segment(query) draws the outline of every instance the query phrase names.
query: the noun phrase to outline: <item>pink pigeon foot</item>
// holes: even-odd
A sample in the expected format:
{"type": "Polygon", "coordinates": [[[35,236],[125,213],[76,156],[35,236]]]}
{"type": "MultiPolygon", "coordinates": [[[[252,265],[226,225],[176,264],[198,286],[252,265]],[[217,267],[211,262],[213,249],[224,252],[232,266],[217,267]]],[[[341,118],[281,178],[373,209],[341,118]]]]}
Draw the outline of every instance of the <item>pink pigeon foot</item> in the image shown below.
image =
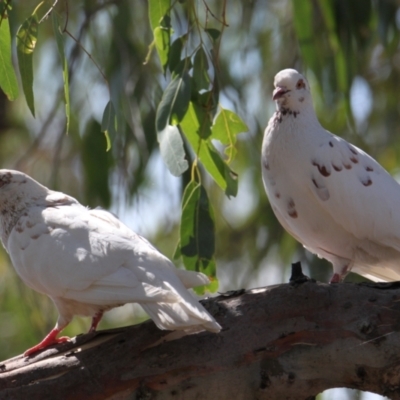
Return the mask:
{"type": "Polygon", "coordinates": [[[24,352],[24,357],[28,357],[35,353],[48,347],[54,344],[61,343],[65,342],[70,340],[70,338],[65,336],[59,338],[55,337],[60,333],[61,329],[58,329],[54,328],[40,343],[24,352]]]}

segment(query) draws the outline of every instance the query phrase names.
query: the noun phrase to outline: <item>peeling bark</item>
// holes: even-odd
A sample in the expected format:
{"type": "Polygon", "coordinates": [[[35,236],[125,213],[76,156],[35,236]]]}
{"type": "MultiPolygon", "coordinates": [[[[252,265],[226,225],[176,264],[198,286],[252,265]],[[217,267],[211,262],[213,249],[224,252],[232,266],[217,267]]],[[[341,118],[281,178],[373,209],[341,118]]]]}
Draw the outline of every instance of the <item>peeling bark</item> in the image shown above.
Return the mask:
{"type": "Polygon", "coordinates": [[[242,292],[203,301],[206,307],[224,328],[220,334],[202,332],[171,340],[177,334],[158,330],[151,321],[127,328],[96,332],[76,337],[72,342],[56,346],[28,359],[19,356],[0,363],[0,398],[9,400],[26,399],[110,399],[114,400],[137,399],[214,399],[309,399],[328,388],[345,387],[376,392],[395,400],[400,398],[400,283],[367,285],[347,283],[330,285],[308,281],[304,283],[285,284],[242,292]]]}

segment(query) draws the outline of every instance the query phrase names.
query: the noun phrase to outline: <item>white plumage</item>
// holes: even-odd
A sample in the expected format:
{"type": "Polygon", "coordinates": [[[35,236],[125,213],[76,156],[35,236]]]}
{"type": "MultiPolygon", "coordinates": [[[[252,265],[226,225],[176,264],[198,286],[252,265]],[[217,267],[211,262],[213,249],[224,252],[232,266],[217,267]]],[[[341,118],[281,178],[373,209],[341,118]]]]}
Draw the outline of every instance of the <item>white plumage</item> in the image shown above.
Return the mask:
{"type": "Polygon", "coordinates": [[[294,69],[285,69],[275,76],[273,95],[277,108],[266,129],[262,147],[262,170],[264,185],[274,213],[284,228],[310,251],[330,261],[333,265],[334,274],[330,282],[339,282],[351,270],[375,281],[385,281],[400,280],[400,186],[381,165],[362,150],[325,130],[318,121],[313,106],[309,86],[305,78],[294,69]]]}
{"type": "Polygon", "coordinates": [[[1,239],[17,272],[27,285],[51,298],[59,311],[59,316],[56,326],[42,342],[25,353],[29,355],[51,344],[63,341],[68,338],[57,338],[57,334],[70,322],[75,314],[93,317],[91,330],[95,330],[102,316],[103,312],[126,303],[137,302],[143,307],[160,329],[181,330],[206,329],[216,333],[222,328],[186,288],[208,284],[209,280],[204,274],[175,268],[172,262],[161,254],[145,239],[132,231],[109,212],[98,209],[90,210],[68,195],[50,190],[20,171],[0,170],[0,227],[1,239]]]}

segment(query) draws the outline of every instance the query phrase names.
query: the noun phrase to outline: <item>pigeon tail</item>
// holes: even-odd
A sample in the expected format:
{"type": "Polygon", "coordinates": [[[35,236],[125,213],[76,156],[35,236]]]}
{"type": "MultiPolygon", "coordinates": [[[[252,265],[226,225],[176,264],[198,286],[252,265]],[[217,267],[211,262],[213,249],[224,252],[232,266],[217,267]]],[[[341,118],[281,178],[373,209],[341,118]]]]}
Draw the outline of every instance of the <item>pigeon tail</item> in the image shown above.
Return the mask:
{"type": "Polygon", "coordinates": [[[174,303],[140,303],[142,307],[155,323],[159,329],[168,330],[193,330],[193,328],[201,328],[198,330],[206,330],[217,333],[221,330],[221,327],[209,313],[198,303],[193,299],[192,305],[185,301],[174,303]]]}
{"type": "Polygon", "coordinates": [[[210,281],[206,275],[202,273],[181,269],[179,269],[175,267],[173,267],[176,274],[186,288],[192,288],[198,286],[205,285],[209,285],[210,281]]]}

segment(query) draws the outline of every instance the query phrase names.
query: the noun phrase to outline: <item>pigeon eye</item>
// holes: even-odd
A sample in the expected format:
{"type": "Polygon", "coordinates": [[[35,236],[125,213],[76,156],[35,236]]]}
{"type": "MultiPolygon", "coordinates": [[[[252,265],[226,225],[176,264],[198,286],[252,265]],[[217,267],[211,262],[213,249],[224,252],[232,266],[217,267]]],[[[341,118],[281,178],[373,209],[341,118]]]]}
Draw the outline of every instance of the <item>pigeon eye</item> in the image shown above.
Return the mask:
{"type": "Polygon", "coordinates": [[[296,85],[296,89],[301,89],[305,88],[305,83],[303,79],[299,79],[296,85]]]}

